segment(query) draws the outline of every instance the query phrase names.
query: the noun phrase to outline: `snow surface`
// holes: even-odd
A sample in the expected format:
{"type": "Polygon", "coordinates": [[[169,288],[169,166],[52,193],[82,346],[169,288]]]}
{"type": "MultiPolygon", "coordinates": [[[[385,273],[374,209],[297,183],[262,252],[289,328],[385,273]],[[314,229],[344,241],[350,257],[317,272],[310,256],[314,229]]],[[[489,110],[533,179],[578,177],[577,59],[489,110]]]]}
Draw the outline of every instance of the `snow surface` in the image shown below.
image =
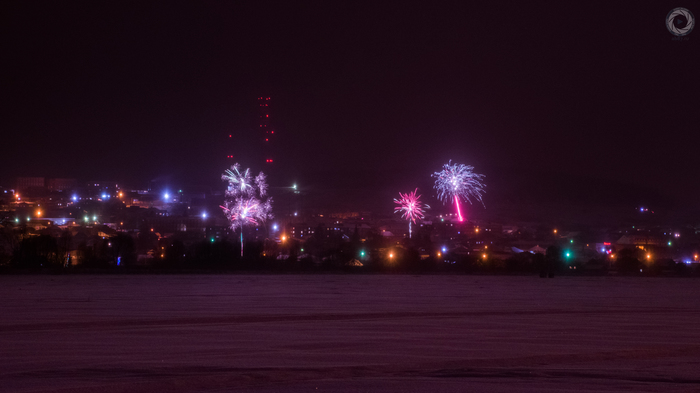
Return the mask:
{"type": "Polygon", "coordinates": [[[544,279],[537,277],[366,275],[74,275],[66,276],[0,276],[0,391],[5,392],[318,392],[450,392],[473,391],[504,392],[605,392],[618,391],[657,392],[700,391],[700,280],[679,278],[567,277],[544,279]]]}

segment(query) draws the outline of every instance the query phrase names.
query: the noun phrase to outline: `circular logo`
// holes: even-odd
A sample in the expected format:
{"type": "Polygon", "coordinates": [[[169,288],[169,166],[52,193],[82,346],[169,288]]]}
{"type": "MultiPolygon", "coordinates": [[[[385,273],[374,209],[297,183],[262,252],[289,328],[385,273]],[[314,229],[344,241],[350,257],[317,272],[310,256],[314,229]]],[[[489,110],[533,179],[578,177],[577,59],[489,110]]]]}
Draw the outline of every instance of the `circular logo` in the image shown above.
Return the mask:
{"type": "Polygon", "coordinates": [[[695,22],[693,14],[687,9],[682,7],[678,7],[669,12],[666,18],[666,27],[674,36],[684,36],[690,33],[693,29],[695,22]]]}

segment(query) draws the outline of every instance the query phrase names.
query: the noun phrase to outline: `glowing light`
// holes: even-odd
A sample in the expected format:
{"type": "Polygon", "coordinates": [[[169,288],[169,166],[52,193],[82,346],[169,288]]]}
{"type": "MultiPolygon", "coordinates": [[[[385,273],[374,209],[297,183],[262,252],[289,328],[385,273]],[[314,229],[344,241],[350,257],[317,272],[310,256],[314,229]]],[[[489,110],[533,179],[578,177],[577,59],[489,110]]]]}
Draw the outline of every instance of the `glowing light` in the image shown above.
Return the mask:
{"type": "Polygon", "coordinates": [[[482,258],[485,259],[487,258],[487,254],[482,254],[482,258]]]}
{"type": "Polygon", "coordinates": [[[652,258],[651,257],[651,254],[647,254],[646,257],[648,259],[652,258]]]}
{"type": "Polygon", "coordinates": [[[575,241],[572,239],[571,238],[570,243],[573,243],[575,241]]]}
{"type": "Polygon", "coordinates": [[[557,229],[554,229],[553,232],[555,234],[557,234],[557,229]]]}
{"type": "Polygon", "coordinates": [[[443,246],[442,249],[442,251],[443,253],[447,251],[447,248],[443,246]]]}
{"type": "Polygon", "coordinates": [[[443,256],[442,255],[441,252],[438,252],[437,255],[439,257],[443,256]]]}
{"type": "Polygon", "coordinates": [[[389,255],[389,258],[393,258],[394,256],[393,252],[392,254],[391,252],[389,255]]]}
{"type": "Polygon", "coordinates": [[[672,244],[672,243],[670,240],[668,243],[668,246],[671,246],[672,244]]]}
{"type": "Polygon", "coordinates": [[[282,242],[286,241],[287,237],[283,235],[281,238],[282,242]]]}
{"type": "Polygon", "coordinates": [[[38,210],[36,213],[37,217],[40,217],[42,214],[41,210],[38,210]]]}
{"type": "Polygon", "coordinates": [[[276,231],[278,230],[278,226],[277,224],[273,224],[273,230],[276,231]]]}
{"type": "Polygon", "coordinates": [[[164,195],[164,199],[167,200],[170,198],[169,194],[166,192],[164,195]]]}
{"type": "Polygon", "coordinates": [[[459,205],[459,199],[461,198],[472,204],[472,198],[477,200],[483,204],[482,195],[485,186],[482,182],[484,175],[474,173],[472,166],[460,164],[452,164],[451,159],[448,163],[443,165],[443,170],[435,173],[430,176],[436,178],[434,187],[438,193],[438,198],[445,203],[454,199],[457,209],[459,221],[464,221],[459,205]]]}
{"type": "Polygon", "coordinates": [[[292,187],[295,191],[297,189],[297,185],[295,184],[294,183],[292,187]]]}
{"type": "MultiPolygon", "coordinates": [[[[412,235],[411,222],[416,223],[416,219],[424,219],[424,212],[422,204],[420,200],[421,195],[416,195],[417,191],[417,187],[413,192],[403,194],[399,192],[400,199],[394,199],[394,202],[400,206],[395,207],[394,212],[397,213],[402,212],[401,217],[409,221],[409,239],[412,235]]],[[[425,208],[430,208],[426,204],[425,208]]]]}
{"type": "Polygon", "coordinates": [[[207,217],[207,215],[205,211],[203,214],[202,212],[202,219],[206,219],[207,217]]]}
{"type": "Polygon", "coordinates": [[[571,255],[570,252],[566,252],[565,255],[568,259],[571,255]]]}
{"type": "Polygon", "coordinates": [[[75,201],[77,201],[77,196],[73,195],[75,196],[72,196],[72,200],[75,201]]]}
{"type": "Polygon", "coordinates": [[[365,251],[363,250],[361,251],[360,252],[360,256],[363,257],[365,256],[365,251]]]}
{"type": "Polygon", "coordinates": [[[106,194],[102,194],[102,199],[106,199],[107,197],[107,195],[106,194]]]}
{"type": "Polygon", "coordinates": [[[93,221],[96,221],[97,220],[97,216],[95,214],[93,217],[93,221]]]}

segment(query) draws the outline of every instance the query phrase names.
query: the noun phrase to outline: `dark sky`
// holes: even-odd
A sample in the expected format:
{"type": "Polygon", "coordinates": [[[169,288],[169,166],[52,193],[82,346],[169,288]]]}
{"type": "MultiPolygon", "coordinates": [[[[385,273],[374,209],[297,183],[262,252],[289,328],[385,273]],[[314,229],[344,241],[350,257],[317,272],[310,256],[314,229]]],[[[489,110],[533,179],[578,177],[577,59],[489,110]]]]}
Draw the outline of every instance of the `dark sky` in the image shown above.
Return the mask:
{"type": "Polygon", "coordinates": [[[137,181],[169,175],[185,183],[216,183],[225,163],[222,148],[229,133],[245,147],[255,129],[255,97],[268,94],[273,100],[272,114],[280,137],[280,179],[312,182],[330,178],[349,186],[390,184],[409,189],[429,186],[429,175],[449,159],[473,165],[486,176],[490,200],[544,198],[584,203],[589,193],[595,201],[634,205],[647,201],[700,208],[699,121],[700,28],[690,33],[685,41],[674,41],[663,23],[670,9],[683,5],[700,17],[700,2],[565,2],[455,3],[367,2],[236,2],[232,1],[46,2],[8,1],[1,6],[2,84],[0,183],[10,185],[15,176],[36,175],[137,181]]]}

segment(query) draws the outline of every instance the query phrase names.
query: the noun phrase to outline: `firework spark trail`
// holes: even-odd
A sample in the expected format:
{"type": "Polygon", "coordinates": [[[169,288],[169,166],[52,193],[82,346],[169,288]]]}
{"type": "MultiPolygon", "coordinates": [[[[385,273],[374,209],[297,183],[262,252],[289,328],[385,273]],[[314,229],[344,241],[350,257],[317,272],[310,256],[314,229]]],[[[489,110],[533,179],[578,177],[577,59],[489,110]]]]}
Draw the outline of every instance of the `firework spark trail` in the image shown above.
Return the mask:
{"type": "MultiPolygon", "coordinates": [[[[394,202],[400,206],[395,207],[395,213],[402,212],[401,217],[409,221],[409,237],[412,237],[411,228],[411,222],[415,223],[417,219],[424,219],[424,211],[422,203],[420,200],[420,195],[416,195],[417,191],[417,188],[412,192],[404,194],[399,192],[400,199],[394,199],[394,202]]],[[[425,205],[426,210],[430,206],[425,205]]]]}
{"type": "Polygon", "coordinates": [[[443,170],[435,173],[430,176],[436,178],[434,187],[438,193],[438,198],[445,203],[451,202],[453,198],[458,212],[459,220],[463,221],[459,204],[459,199],[462,198],[471,204],[473,199],[477,200],[483,204],[482,194],[484,191],[485,186],[482,182],[484,175],[473,173],[474,167],[468,165],[458,164],[453,164],[450,159],[448,163],[443,165],[443,170]]]}

